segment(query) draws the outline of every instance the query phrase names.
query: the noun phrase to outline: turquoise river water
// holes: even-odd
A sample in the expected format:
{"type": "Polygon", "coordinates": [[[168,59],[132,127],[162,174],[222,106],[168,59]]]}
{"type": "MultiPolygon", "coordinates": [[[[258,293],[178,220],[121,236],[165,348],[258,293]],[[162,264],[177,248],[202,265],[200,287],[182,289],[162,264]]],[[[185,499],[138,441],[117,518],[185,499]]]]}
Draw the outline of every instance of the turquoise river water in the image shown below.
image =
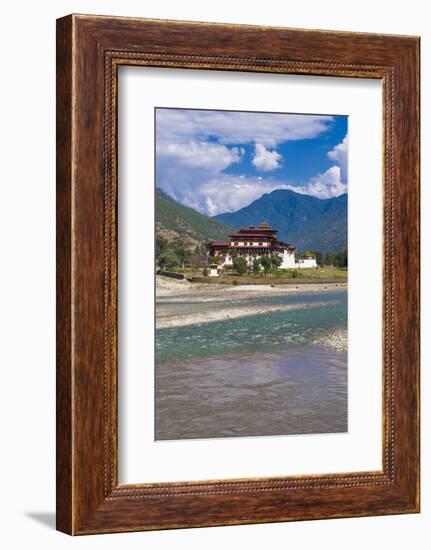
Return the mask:
{"type": "Polygon", "coordinates": [[[337,433],[347,431],[347,353],[324,344],[335,332],[347,329],[347,291],[327,291],[323,292],[291,293],[275,296],[267,295],[236,301],[213,302],[182,299],[159,300],[157,304],[158,314],[181,317],[223,308],[290,306],[297,309],[264,313],[209,323],[193,324],[156,330],[156,440],[322,433],[337,433]]]}

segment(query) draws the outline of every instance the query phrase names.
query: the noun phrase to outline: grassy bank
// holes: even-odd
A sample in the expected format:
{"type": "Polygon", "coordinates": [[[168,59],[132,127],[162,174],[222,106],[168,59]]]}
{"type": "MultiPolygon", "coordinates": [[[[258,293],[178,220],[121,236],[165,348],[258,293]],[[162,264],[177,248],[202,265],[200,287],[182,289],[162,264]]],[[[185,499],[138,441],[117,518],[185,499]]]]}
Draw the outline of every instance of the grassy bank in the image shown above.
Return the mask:
{"type": "Polygon", "coordinates": [[[298,284],[311,284],[346,283],[348,278],[348,273],[347,269],[343,269],[324,267],[325,268],[297,270],[281,270],[269,273],[265,276],[264,274],[259,274],[247,273],[241,276],[233,272],[224,273],[218,277],[204,277],[202,273],[190,271],[184,273],[187,279],[192,282],[196,282],[212,284],[235,285],[284,285],[289,284],[293,285],[298,284]]]}

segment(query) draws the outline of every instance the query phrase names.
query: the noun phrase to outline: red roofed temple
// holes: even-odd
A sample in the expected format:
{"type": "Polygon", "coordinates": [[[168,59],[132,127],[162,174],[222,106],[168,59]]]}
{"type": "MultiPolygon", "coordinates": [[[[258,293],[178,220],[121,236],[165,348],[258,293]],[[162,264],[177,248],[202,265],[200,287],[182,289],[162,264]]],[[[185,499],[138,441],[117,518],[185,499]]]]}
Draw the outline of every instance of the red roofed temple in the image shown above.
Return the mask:
{"type": "Polygon", "coordinates": [[[238,256],[246,257],[248,267],[252,267],[254,258],[259,259],[264,256],[279,255],[283,260],[281,266],[282,269],[295,268],[295,247],[290,244],[281,241],[277,239],[278,232],[266,223],[262,223],[258,227],[250,226],[247,228],[241,228],[230,236],[230,242],[212,242],[207,244],[208,251],[208,255],[216,258],[222,256],[224,260],[219,264],[223,267],[231,267],[233,264],[233,257],[238,256]]]}

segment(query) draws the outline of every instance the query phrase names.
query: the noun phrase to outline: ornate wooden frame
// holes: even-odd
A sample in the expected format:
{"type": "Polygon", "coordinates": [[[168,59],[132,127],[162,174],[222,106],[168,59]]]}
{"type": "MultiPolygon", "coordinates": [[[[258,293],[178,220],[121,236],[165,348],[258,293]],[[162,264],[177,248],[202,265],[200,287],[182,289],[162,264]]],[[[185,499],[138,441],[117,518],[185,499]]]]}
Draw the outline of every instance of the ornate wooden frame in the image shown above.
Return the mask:
{"type": "Polygon", "coordinates": [[[57,472],[57,529],[70,534],[80,534],[312,519],[419,512],[419,38],[414,37],[123,18],[73,15],[57,20],[57,472]],[[117,359],[116,146],[116,113],[117,67],[123,64],[272,73],[307,74],[381,79],[383,83],[384,119],[384,183],[383,416],[383,471],[289,477],[130,485],[117,484],[117,359]]]}

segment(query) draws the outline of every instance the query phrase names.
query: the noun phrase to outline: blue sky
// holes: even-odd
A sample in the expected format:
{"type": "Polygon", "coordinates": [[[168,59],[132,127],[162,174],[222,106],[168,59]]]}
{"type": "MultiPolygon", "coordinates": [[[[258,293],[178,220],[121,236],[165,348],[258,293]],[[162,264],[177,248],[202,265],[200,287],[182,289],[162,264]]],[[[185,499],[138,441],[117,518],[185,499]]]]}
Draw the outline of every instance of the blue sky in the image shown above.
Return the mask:
{"type": "Polygon", "coordinates": [[[212,216],[244,207],[263,195],[276,189],[288,189],[325,199],[347,192],[347,116],[290,114],[251,112],[156,108],[156,184],[180,203],[212,216]]]}

